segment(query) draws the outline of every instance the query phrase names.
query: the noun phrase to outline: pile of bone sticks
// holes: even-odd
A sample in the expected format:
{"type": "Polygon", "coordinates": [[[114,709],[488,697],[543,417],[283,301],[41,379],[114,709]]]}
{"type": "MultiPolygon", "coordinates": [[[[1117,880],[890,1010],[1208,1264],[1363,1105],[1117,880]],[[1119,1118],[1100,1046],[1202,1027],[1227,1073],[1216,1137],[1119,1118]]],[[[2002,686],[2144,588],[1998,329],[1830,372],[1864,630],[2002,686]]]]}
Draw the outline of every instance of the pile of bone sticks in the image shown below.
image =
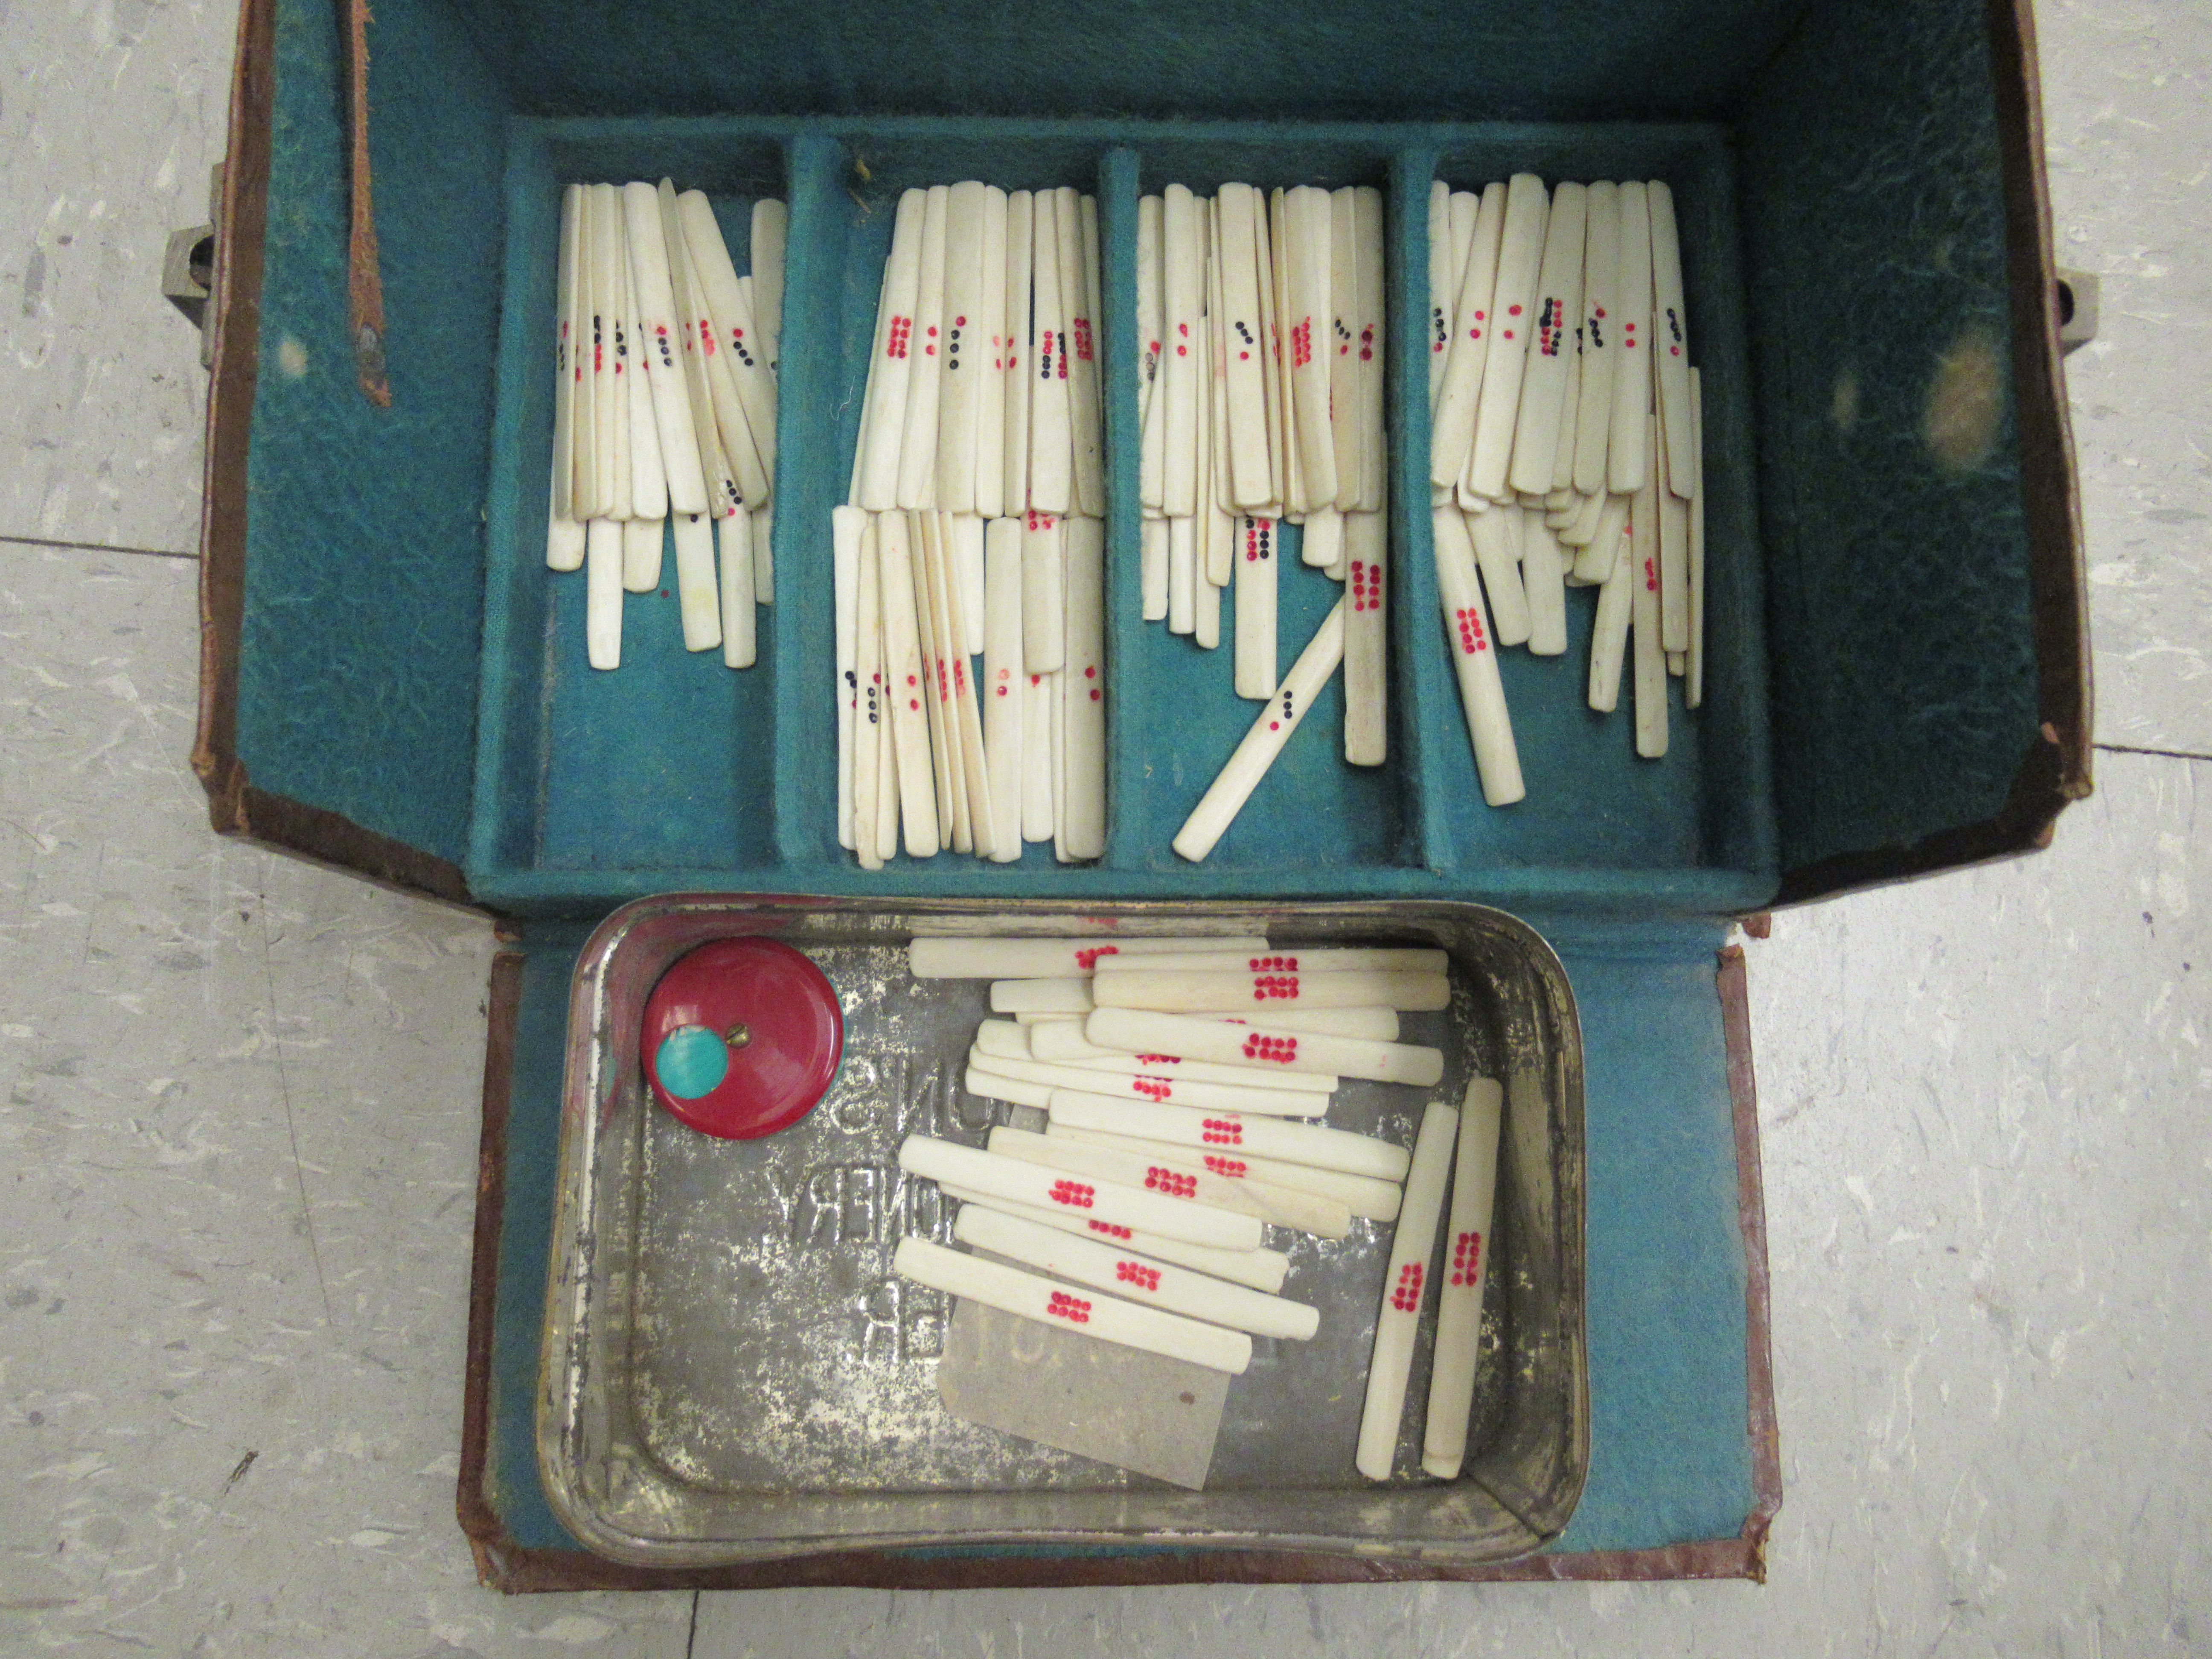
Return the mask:
{"type": "MultiPolygon", "coordinates": [[[[1586,699],[1600,713],[1613,711],[1633,637],[1636,754],[1651,759],[1666,754],[1669,675],[1683,678],[1686,708],[1703,700],[1705,589],[1702,385],[1689,361],[1680,240],[1671,192],[1663,182],[1556,185],[1525,173],[1474,194],[1434,185],[1430,203],[1431,502],[1438,598],[1483,796],[1498,807],[1526,795],[1496,651],[1523,643],[1537,656],[1567,649],[1566,587],[1596,589],[1586,699]]],[[[1212,230],[1194,346],[1218,403],[1200,402],[1199,533],[1177,529],[1177,373],[1181,337],[1176,198],[1171,188],[1152,238],[1139,213],[1139,334],[1159,327],[1141,369],[1147,491],[1158,443],[1161,519],[1146,521],[1145,611],[1177,623],[1187,543],[1234,572],[1237,693],[1271,698],[1172,843],[1187,860],[1207,857],[1340,664],[1346,672],[1346,759],[1370,764],[1384,758],[1387,534],[1382,530],[1381,363],[1368,361],[1380,336],[1381,205],[1359,191],[1278,192],[1272,216],[1247,186],[1228,186],[1194,215],[1212,230]],[[1346,595],[1279,681],[1276,671],[1274,511],[1304,519],[1304,557],[1347,580],[1346,595]],[[1330,465],[1337,495],[1322,507],[1311,481],[1330,465]],[[1319,417],[1308,417],[1302,374],[1314,380],[1319,417]],[[1310,348],[1316,335],[1334,354],[1316,365],[1310,348]],[[1148,306],[1149,272],[1165,273],[1148,306]]],[[[1202,644],[1212,624],[1202,580],[1194,623],[1202,644]]]]}
{"type": "Polygon", "coordinates": [[[1613,710],[1632,632],[1636,753],[1654,759],[1668,750],[1668,677],[1682,677],[1686,708],[1703,700],[1705,545],[1701,384],[1689,357],[1680,240],[1672,192],[1663,182],[1544,185],[1534,174],[1520,174],[1474,194],[1433,185],[1430,204],[1431,509],[1439,596],[1482,789],[1492,806],[1519,800],[1526,792],[1497,665],[1496,648],[1525,644],[1537,656],[1567,650],[1566,586],[1597,589],[1586,695],[1593,710],[1613,710]]]}
{"type": "Polygon", "coordinates": [[[1384,251],[1382,193],[1372,187],[1260,189],[1231,182],[1206,199],[1176,184],[1139,200],[1137,244],[1143,615],[1210,649],[1220,642],[1220,593],[1233,593],[1234,689],[1237,696],[1267,702],[1281,684],[1277,635],[1279,525],[1301,526],[1301,561],[1350,586],[1343,654],[1346,674],[1344,757],[1351,764],[1379,765],[1388,757],[1384,653],[1387,441],[1383,417],[1384,251]]]}
{"type": "Polygon", "coordinates": [[[901,1146],[900,1165],[961,1201],[952,1237],[981,1256],[910,1236],[896,1247],[895,1271],[945,1293],[1097,1339],[1240,1375],[1251,1362],[1253,1336],[1306,1341],[1320,1329],[1317,1307],[1282,1295],[1291,1257],[1266,1243],[1269,1227],[1339,1241],[1360,1220],[1395,1225],[1354,1462],[1371,1480],[1389,1478],[1448,1183],[1454,1183],[1425,1434],[1424,1468],[1450,1479],[1464,1458],[1477,1353],[1502,1099],[1497,1083],[1474,1079],[1461,1107],[1430,1103],[1413,1149],[1323,1123],[1342,1077],[1434,1087],[1443,1073],[1440,1050],[1397,1041],[1400,1012],[1443,1010],[1451,1000],[1446,953],[1433,949],[1278,949],[1256,938],[1123,939],[916,939],[908,951],[916,979],[989,978],[994,1018],[980,1024],[968,1059],[967,1092],[1044,1111],[1042,1133],[996,1127],[982,1148],[917,1134],[901,1146]]]}
{"type": "Polygon", "coordinates": [[[757,657],[756,604],[773,599],[770,498],[775,463],[777,342],[780,331],[786,215],[781,201],[760,200],[750,215],[750,275],[738,276],[706,195],[661,183],[569,185],[563,193],[556,284],[554,427],[547,564],[557,572],[586,569],[586,658],[596,670],[620,665],[624,592],[651,592],[662,580],[665,529],[674,544],[683,641],[691,652],[720,648],[728,667],[750,667],[757,657]]]}
{"type": "Polygon", "coordinates": [[[1030,192],[968,181],[902,193],[883,280],[847,504],[833,512],[839,756],[838,837],[865,868],[949,849],[1000,862],[1019,860],[1024,843],[1048,842],[1062,862],[1098,858],[1105,842],[1104,511],[1102,386],[1094,323],[1100,312],[1096,200],[1071,188],[1030,192]]]}

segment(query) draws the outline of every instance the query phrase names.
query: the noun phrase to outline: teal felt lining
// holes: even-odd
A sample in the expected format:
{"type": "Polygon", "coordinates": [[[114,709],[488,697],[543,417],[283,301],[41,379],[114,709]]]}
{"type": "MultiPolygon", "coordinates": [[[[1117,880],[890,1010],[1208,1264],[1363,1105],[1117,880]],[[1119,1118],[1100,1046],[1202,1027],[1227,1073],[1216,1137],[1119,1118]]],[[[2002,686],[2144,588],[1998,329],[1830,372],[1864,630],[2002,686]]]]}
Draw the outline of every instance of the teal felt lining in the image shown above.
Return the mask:
{"type": "MultiPolygon", "coordinates": [[[[1206,866],[1183,866],[1166,842],[1250,714],[1225,693],[1227,665],[1135,621],[1129,411],[1109,410],[1118,507],[1109,536],[1110,846],[1099,870],[902,860],[874,884],[951,893],[1449,893],[1577,908],[1756,905],[1783,866],[1919,837],[1993,812],[2036,734],[2035,678],[1986,22],[1969,0],[1887,12],[1863,0],[1777,9],[1680,2],[1542,22],[1489,9],[1361,18],[1317,9],[1181,8],[1172,27],[1121,7],[1031,19],[957,0],[886,58],[885,18],[774,4],[749,13],[737,46],[603,96],[620,56],[559,25],[569,0],[387,0],[373,31],[373,135],[394,407],[374,411],[355,389],[344,319],[345,180],[333,17],[307,0],[277,0],[275,104],[238,694],[237,750],[253,783],[464,865],[479,899],[587,915],[628,895],[678,884],[834,890],[859,878],[834,842],[826,513],[842,496],[888,206],[902,185],[981,174],[1012,185],[1081,185],[1101,200],[1108,380],[1127,398],[1133,199],[1166,181],[1376,181],[1389,194],[1396,591],[1392,763],[1372,775],[1343,768],[1326,717],[1300,736],[1206,866]],[[1427,425],[1416,339],[1425,264],[1418,192],[1431,175],[1467,185],[1524,166],[1556,177],[1666,176],[1682,211],[1695,356],[1710,373],[1711,623],[1706,708],[1672,721],[1675,752],[1655,766],[1630,758],[1626,717],[1599,720],[1579,708],[1577,658],[1504,663],[1532,793],[1509,811],[1480,806],[1437,630],[1417,459],[1427,425]],[[626,668],[609,678],[578,667],[577,592],[540,565],[550,398],[545,359],[558,182],[666,173],[712,191],[727,216],[772,190],[792,203],[777,534],[783,602],[763,612],[761,665],[738,675],[676,647],[671,598],[630,601],[626,668]],[[1931,461],[1923,428],[1936,365],[1978,343],[1988,355],[1997,416],[1988,454],[1954,475],[1931,461]],[[929,107],[988,60],[994,91],[955,118],[889,112],[929,107]],[[1024,72],[1022,53],[1112,29],[1119,48],[1024,72]],[[945,52],[965,27],[993,31],[999,55],[945,52]],[[710,85],[751,116],[686,115],[710,85]]],[[[1293,570],[1285,659],[1328,594],[1293,570]]],[[[606,25],[620,31],[690,14],[659,0],[606,25]]]]}
{"type": "Polygon", "coordinates": [[[239,655],[237,750],[255,787],[329,809],[404,842],[459,862],[468,846],[483,577],[483,494],[489,463],[500,274],[504,133],[495,79],[442,7],[397,4],[380,10],[372,73],[373,148],[392,407],[379,411],[358,391],[348,340],[346,178],[339,119],[336,10],[309,0],[278,0],[268,215],[252,444],[243,634],[239,655]]]}
{"type": "MultiPolygon", "coordinates": [[[[897,881],[933,891],[1234,894],[1442,892],[1574,906],[1613,903],[1616,876],[1658,908],[1695,908],[1686,892],[1725,892],[1724,906],[1761,903],[1774,883],[1747,362],[1725,135],[1711,127],[1364,127],[901,120],[515,121],[509,143],[507,282],[493,491],[473,889],[508,908],[587,906],[676,884],[830,890],[897,881]],[[899,857],[888,877],[863,878],[834,840],[836,773],[828,517],[847,486],[893,210],[901,189],[983,172],[1020,188],[1074,185],[1099,195],[1109,428],[1109,844],[1097,872],[1060,867],[1041,845],[1012,866],[899,857]],[[1583,652],[1595,596],[1571,599],[1575,647],[1561,659],[1509,653],[1504,665],[1532,778],[1531,799],[1504,812],[1481,805],[1434,605],[1425,501],[1426,181],[1480,184],[1524,158],[1559,177],[1670,176],[1682,202],[1697,348],[1714,370],[1713,619],[1707,708],[1692,718],[1676,703],[1669,757],[1638,760],[1626,714],[1601,720],[1582,707],[1583,652]],[[1231,653],[1203,651],[1138,619],[1133,360],[1135,198],[1172,180],[1207,188],[1239,175],[1255,183],[1376,181],[1387,187],[1392,253],[1389,345],[1397,584],[1390,763],[1354,769],[1340,759],[1340,688],[1334,684],[1206,865],[1184,864],[1167,843],[1257,712],[1231,691],[1231,653]],[[600,172],[653,177],[715,153],[721,179],[766,189],[780,151],[790,204],[775,532],[780,602],[761,612],[762,665],[738,676],[677,646],[668,600],[626,603],[624,666],[605,675],[582,667],[580,576],[550,577],[541,564],[550,421],[546,342],[560,180],[600,172]]],[[[1334,583],[1285,561],[1280,659],[1285,666],[1339,595],[1334,583]]],[[[722,198],[736,231],[747,197],[722,198]]]]}
{"type": "Polygon", "coordinates": [[[1788,866],[1917,839],[1996,812],[2040,727],[2027,526],[2014,410],[1997,118],[1986,29],[1979,7],[1834,0],[1814,15],[1757,85],[1741,128],[1752,331],[1757,343],[1780,836],[1788,866]],[[1996,404],[1987,456],[1958,471],[1932,452],[1925,422],[1940,363],[1962,348],[1984,356],[1996,404]]]}
{"type": "Polygon", "coordinates": [[[550,117],[692,114],[1010,116],[1055,119],[1092,113],[1137,119],[1234,118],[1319,121],[1686,119],[1724,114],[1804,9],[1803,0],[1662,0],[1639,4],[1533,7],[1502,0],[1412,0],[1389,7],[1354,8],[1317,0],[1066,0],[1042,9],[1009,0],[934,0],[926,7],[823,5],[813,0],[634,0],[613,8],[581,0],[454,0],[453,9],[502,72],[517,111],[550,117]]]}

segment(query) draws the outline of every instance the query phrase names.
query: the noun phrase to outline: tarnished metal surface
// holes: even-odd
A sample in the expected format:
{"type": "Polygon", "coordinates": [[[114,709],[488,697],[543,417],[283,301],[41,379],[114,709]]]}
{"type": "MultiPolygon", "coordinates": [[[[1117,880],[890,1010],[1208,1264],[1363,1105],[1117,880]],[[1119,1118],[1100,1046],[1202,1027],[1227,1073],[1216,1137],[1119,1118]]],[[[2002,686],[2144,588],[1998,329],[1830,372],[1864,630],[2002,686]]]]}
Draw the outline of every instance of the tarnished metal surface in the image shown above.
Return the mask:
{"type": "Polygon", "coordinates": [[[1537,1548],[1565,1524],[1588,1462],[1583,1348],[1582,1083],[1578,1027],[1564,973],[1536,935],[1502,913],[1451,902],[1297,907],[1144,904],[1107,921],[1068,908],[696,896],[642,901],[611,916],[579,960],[572,998],[561,1176],[538,1411],[540,1468],[562,1520],[595,1550],[633,1562],[696,1565],[858,1547],[1014,1541],[1286,1548],[1472,1563],[1537,1548]],[[1444,1048],[1448,1070],[1438,1091],[1347,1080],[1333,1103],[1330,1122],[1407,1143],[1426,1099],[1456,1096],[1475,1071],[1507,1079],[1507,1122],[1471,1457],[1461,1480],[1438,1483],[1417,1472],[1427,1346],[1418,1354],[1396,1483],[1371,1486],[1351,1462],[1389,1229],[1360,1220],[1341,1242],[1277,1233],[1293,1255],[1285,1293],[1322,1309],[1321,1334],[1306,1344],[1257,1340],[1252,1369],[1232,1382],[1207,1490],[1193,1493],[952,1419],[939,1404],[933,1373],[950,1313],[945,1298],[890,1276],[890,1253],[904,1232],[947,1237],[953,1204],[896,1168],[897,1142],[916,1130],[979,1145],[992,1125],[1038,1115],[963,1092],[964,1054],[988,1004],[981,982],[912,979],[903,946],[915,933],[1265,933],[1279,943],[1435,943],[1453,953],[1454,1000],[1448,1012],[1406,1017],[1405,1037],[1444,1048]],[[732,1144],[696,1134],[650,1105],[635,1056],[644,995],[672,961],[708,938],[771,933],[807,952],[835,984],[847,1017],[846,1060],[828,1097],[802,1124],[763,1141],[732,1144]]]}

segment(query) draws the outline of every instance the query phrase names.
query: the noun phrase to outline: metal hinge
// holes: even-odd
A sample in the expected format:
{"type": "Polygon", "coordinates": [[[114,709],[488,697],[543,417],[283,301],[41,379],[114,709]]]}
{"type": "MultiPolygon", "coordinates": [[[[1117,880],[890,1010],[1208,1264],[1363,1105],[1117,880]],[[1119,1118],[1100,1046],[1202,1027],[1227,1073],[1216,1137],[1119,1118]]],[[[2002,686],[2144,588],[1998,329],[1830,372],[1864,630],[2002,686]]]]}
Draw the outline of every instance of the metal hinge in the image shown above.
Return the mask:
{"type": "Polygon", "coordinates": [[[2062,355],[2069,354],[2095,337],[2099,319],[2100,278],[2094,273],[2061,269],[2055,273],[2062,355]]]}
{"type": "Polygon", "coordinates": [[[161,292],[202,334],[201,360],[204,369],[212,367],[213,339],[209,313],[217,278],[216,265],[217,240],[214,221],[219,218],[224,165],[219,161],[210,168],[210,222],[172,232],[168,240],[162,265],[161,292]]]}

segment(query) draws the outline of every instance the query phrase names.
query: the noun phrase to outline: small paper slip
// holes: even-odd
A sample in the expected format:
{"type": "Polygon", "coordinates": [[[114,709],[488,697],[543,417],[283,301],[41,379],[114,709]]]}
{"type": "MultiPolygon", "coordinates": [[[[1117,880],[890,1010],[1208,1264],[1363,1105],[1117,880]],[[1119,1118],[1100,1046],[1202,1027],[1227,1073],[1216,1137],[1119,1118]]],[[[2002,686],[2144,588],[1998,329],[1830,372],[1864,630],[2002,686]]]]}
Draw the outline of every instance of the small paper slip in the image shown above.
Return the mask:
{"type": "Polygon", "coordinates": [[[1212,1459],[1231,1379],[1226,1372],[1096,1341],[962,1299],[957,1304],[937,1370],[941,1402],[952,1416],[1192,1490],[1202,1490],[1212,1459]]]}

